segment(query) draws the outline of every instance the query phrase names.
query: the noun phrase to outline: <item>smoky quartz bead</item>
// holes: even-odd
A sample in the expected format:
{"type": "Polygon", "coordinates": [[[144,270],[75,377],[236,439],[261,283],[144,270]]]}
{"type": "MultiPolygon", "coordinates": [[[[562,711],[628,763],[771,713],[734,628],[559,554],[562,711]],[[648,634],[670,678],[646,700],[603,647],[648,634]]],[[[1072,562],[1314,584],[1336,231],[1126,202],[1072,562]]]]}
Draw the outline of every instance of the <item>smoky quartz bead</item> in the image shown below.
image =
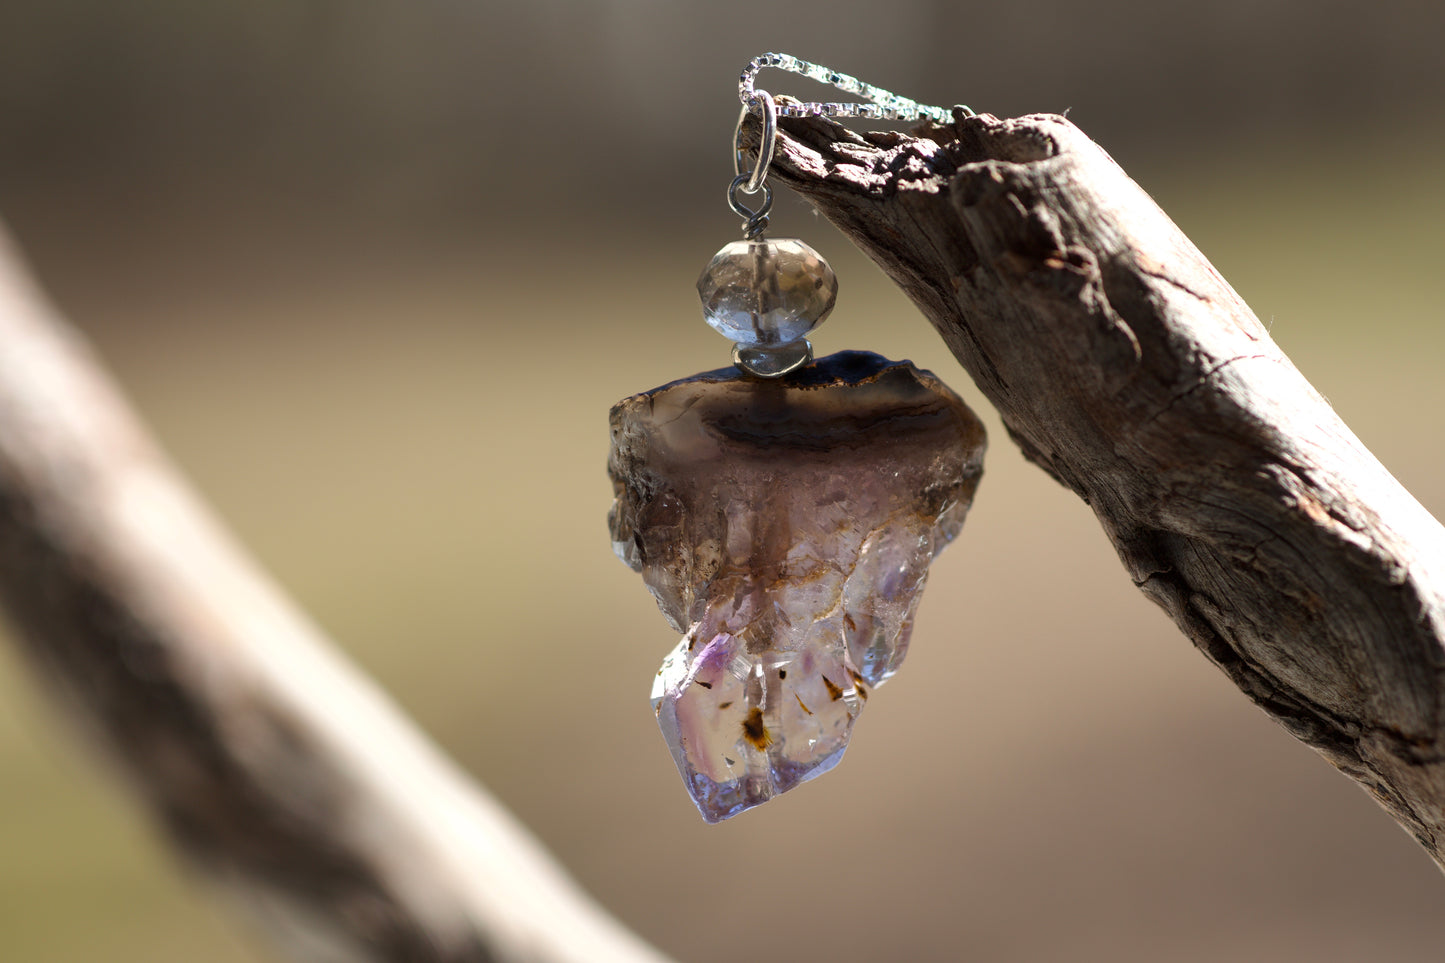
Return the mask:
{"type": "Polygon", "coordinates": [[[736,344],[761,346],[784,345],[800,340],[823,321],[835,305],[837,290],[837,278],[828,263],[804,241],[791,238],[734,241],[721,249],[702,272],[697,285],[707,323],[736,344]]]}

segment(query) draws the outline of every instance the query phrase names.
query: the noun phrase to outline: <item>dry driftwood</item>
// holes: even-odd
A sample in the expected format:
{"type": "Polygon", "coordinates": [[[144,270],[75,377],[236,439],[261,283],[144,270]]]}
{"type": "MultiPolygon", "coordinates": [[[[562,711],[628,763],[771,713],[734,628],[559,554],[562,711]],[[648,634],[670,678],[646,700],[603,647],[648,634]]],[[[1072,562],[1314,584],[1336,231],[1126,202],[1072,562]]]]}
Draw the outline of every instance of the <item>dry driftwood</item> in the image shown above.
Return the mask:
{"type": "Polygon", "coordinates": [[[893,134],[860,136],[822,118],[784,122],[773,176],[807,197],[911,296],[992,403],[1026,456],[1090,504],[1135,582],[1249,698],[1365,788],[1443,865],[1445,858],[1445,735],[1441,719],[1445,575],[1445,531],[1368,452],[1272,341],[1253,313],[1163,212],[1099,147],[1061,116],[1039,115],[1010,120],[962,116],[916,137],[893,134]]]}
{"type": "Polygon", "coordinates": [[[35,292],[0,236],[0,596],[23,651],[65,698],[66,708],[106,750],[189,861],[243,897],[294,960],[409,963],[648,963],[662,958],[591,902],[516,821],[468,781],[363,677],[342,659],[229,542],[140,429],[84,348],[35,292]]]}

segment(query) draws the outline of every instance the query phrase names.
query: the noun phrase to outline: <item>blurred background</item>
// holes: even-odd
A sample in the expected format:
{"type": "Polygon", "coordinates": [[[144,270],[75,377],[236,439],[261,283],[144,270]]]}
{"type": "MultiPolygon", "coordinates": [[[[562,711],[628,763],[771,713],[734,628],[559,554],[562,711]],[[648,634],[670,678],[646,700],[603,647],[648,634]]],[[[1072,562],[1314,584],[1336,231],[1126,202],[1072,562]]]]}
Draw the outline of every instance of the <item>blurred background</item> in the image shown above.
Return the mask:
{"type": "MultiPolygon", "coordinates": [[[[779,197],[775,234],[801,234],[831,259],[843,284],[838,310],[816,339],[821,352],[858,347],[914,359],[951,382],[990,423],[994,448],[965,534],[936,564],[905,670],[873,699],[838,770],[726,825],[705,827],[686,798],[646,702],[653,671],[675,641],[639,580],[609,553],[606,409],[620,397],[726,361],[728,346],[701,323],[692,284],[703,263],[738,230],[724,203],[738,69],[765,49],[796,53],[921,100],[1003,114],[1066,110],[1173,214],[1372,450],[1438,516],[1445,505],[1440,297],[1445,7],[1417,2],[1032,3],[983,6],[931,0],[690,3],[638,0],[343,2],[339,0],[9,0],[0,9],[0,210],[59,306],[89,335],[173,455],[278,580],[457,758],[524,819],[609,909],[682,961],[785,960],[1438,961],[1445,934],[1445,889],[1432,862],[1366,795],[1247,703],[1131,585],[1086,507],[1020,459],[987,406],[926,324],[873,266],[794,198],[779,197]]],[[[220,913],[156,843],[146,822],[50,711],[9,648],[0,652],[0,959],[31,963],[273,960],[264,943],[220,913]]],[[[807,81],[769,73],[769,90],[811,95],[807,81]]]]}

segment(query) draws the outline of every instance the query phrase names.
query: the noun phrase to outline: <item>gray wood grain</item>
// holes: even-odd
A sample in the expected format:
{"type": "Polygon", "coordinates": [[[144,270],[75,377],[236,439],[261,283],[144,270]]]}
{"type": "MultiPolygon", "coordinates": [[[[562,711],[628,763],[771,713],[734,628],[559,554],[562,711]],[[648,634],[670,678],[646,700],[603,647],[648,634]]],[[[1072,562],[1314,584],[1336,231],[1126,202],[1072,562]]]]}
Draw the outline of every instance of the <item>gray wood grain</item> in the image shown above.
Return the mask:
{"type": "Polygon", "coordinates": [[[281,595],[220,528],[145,433],[82,342],[41,297],[0,234],[0,600],[19,647],[74,722],[99,746],[186,860],[260,922],[289,959],[330,963],[658,963],[663,959],[593,902],[516,820],[448,760],[281,595]]]}
{"type": "Polygon", "coordinates": [[[994,406],[1024,454],[1090,505],[1134,581],[1250,699],[1366,789],[1441,863],[1445,824],[1445,760],[1441,716],[1445,575],[1445,531],[1370,454],[1277,347],[1247,305],[1149,197],[1095,144],[1062,116],[1038,115],[1009,120],[959,116],[953,124],[906,134],[857,135],[823,118],[784,122],[773,176],[811,200],[909,294],[994,406]]]}

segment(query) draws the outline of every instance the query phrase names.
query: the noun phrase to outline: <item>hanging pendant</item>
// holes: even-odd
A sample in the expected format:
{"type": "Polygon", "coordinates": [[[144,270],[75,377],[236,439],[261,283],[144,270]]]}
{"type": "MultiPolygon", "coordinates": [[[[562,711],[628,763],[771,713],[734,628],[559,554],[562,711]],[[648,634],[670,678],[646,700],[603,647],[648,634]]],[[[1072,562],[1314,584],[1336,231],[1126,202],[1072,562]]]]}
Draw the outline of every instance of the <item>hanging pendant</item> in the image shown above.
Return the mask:
{"type": "Polygon", "coordinates": [[[664,737],[693,800],[709,823],[729,818],[828,770],[838,762],[870,691],[894,674],[904,656],[929,562],[960,530],[981,474],[985,431],[958,397],[927,372],[865,352],[842,352],[776,381],[757,381],[733,367],[705,373],[624,400],[611,411],[612,450],[609,466],[617,497],[609,517],[615,551],[642,576],[672,627],[685,635],[658,672],[651,699],[664,737]]]}
{"type": "MultiPolygon", "coordinates": [[[[766,92],[751,88],[758,67],[816,68],[781,54],[753,61],[740,86],[744,105],[734,137],[735,177],[728,190],[729,205],[744,221],[744,239],[727,245],[712,258],[697,283],[706,322],[734,342],[734,366],[693,376],[623,400],[611,410],[610,474],[616,495],[609,518],[615,552],[643,578],[681,642],[664,660],[653,685],[652,705],[672,756],[696,805],[709,823],[727,819],[828,770],[838,763],[870,692],[895,674],[905,654],[930,561],[959,533],[981,475],[986,435],[974,412],[929,372],[866,352],[840,352],[814,363],[808,335],[833,309],[838,281],[825,261],[802,240],[764,238],[772,195],[764,181],[775,144],[777,106],[766,92]],[[743,121],[756,108],[762,121],[761,145],[754,167],[745,171],[739,142],[743,121]],[[740,194],[760,195],[756,209],[743,204],[740,194]]],[[[894,112],[919,105],[871,87],[864,93],[894,112]]],[[[864,86],[852,78],[826,71],[826,82],[864,86]]]]}

